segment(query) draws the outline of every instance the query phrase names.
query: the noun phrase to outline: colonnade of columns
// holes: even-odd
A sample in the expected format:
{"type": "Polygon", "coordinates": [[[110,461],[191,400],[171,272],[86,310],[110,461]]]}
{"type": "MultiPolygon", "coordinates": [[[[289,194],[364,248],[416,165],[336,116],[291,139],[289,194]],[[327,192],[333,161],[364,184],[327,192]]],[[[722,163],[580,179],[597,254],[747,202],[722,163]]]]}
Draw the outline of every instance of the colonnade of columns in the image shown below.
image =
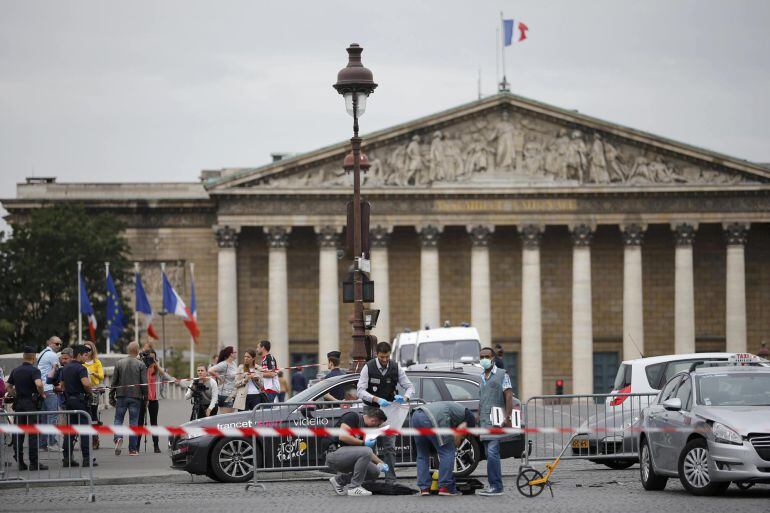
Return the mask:
{"type": "MultiPolygon", "coordinates": [[[[541,394],[543,361],[540,247],[544,226],[535,224],[517,226],[522,243],[522,299],[520,369],[522,398],[541,394]]],[[[591,263],[591,247],[595,226],[587,224],[570,225],[573,246],[572,257],[572,393],[593,393],[593,345],[591,263]]],[[[642,224],[626,224],[620,226],[624,244],[623,289],[623,359],[632,359],[644,354],[644,328],[642,248],[646,226],[642,224]]],[[[287,247],[291,227],[271,226],[264,228],[269,253],[268,278],[269,294],[268,335],[278,362],[289,363],[287,247]]],[[[324,362],[326,353],[339,347],[339,291],[337,257],[341,227],[321,226],[315,229],[319,246],[319,322],[318,347],[319,361],[324,362]]],[[[675,322],[674,353],[695,352],[693,255],[692,246],[699,225],[692,222],[671,223],[675,244],[675,322]]],[[[727,223],[723,226],[726,237],[726,346],[728,351],[746,351],[746,313],[744,248],[749,228],[749,223],[727,223]]],[[[238,345],[237,249],[239,230],[228,226],[214,227],[219,248],[218,269],[218,336],[221,345],[238,345]]],[[[471,239],[471,322],[478,330],[483,344],[492,344],[492,331],[489,241],[495,231],[493,225],[468,225],[467,230],[471,239]]],[[[420,325],[435,327],[440,326],[440,276],[438,243],[443,227],[430,224],[416,227],[420,242],[420,325]]],[[[392,336],[390,314],[388,248],[392,227],[375,226],[371,232],[371,276],[376,284],[375,307],[381,310],[374,333],[382,341],[392,336]]]]}

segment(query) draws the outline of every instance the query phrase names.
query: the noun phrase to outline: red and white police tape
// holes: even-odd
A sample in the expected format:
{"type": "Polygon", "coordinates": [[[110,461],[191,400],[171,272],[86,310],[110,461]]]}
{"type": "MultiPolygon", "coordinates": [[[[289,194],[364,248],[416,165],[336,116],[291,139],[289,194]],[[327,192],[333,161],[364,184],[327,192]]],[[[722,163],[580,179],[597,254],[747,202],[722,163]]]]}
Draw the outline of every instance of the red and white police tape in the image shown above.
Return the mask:
{"type": "MultiPolygon", "coordinates": [[[[16,434],[83,435],[129,435],[184,436],[191,438],[201,436],[229,437],[329,437],[342,435],[365,436],[371,433],[377,433],[388,436],[471,435],[512,435],[525,433],[576,434],[574,429],[562,427],[514,428],[414,428],[384,429],[374,428],[356,429],[313,427],[251,427],[251,420],[232,423],[225,423],[210,427],[96,425],[0,424],[0,433],[16,434]]],[[[643,430],[637,427],[624,428],[592,428],[579,430],[579,434],[602,433],[635,433],[643,430]]],[[[711,428],[686,428],[645,428],[643,432],[708,432],[711,428]]]]}

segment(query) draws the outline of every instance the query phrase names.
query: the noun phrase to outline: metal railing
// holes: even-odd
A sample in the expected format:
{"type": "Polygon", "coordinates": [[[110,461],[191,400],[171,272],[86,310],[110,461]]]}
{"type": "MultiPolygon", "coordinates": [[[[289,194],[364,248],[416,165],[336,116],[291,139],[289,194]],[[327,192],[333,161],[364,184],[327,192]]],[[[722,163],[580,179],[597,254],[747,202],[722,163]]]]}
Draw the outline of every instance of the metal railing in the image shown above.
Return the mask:
{"type": "MultiPolygon", "coordinates": [[[[95,501],[93,468],[92,435],[14,434],[5,433],[0,446],[0,484],[12,482],[25,484],[27,488],[32,484],[59,482],[82,482],[89,485],[88,501],[95,501]],[[78,466],[65,465],[66,449],[53,451],[52,446],[64,448],[66,443],[69,450],[68,461],[81,460],[75,457],[75,452],[82,454],[81,448],[86,443],[89,449],[89,460],[79,462],[78,466]],[[75,446],[76,437],[80,443],[75,446]]],[[[0,409],[0,423],[9,424],[74,424],[91,425],[91,417],[88,412],[80,410],[41,411],[31,412],[8,412],[0,409]]]]}
{"type": "Polygon", "coordinates": [[[558,428],[554,432],[526,432],[526,441],[529,452],[528,461],[554,460],[568,442],[573,446],[565,451],[562,459],[578,459],[601,460],[609,465],[621,460],[630,466],[638,456],[638,435],[628,428],[638,425],[643,410],[655,401],[657,393],[647,394],[549,395],[532,397],[527,401],[523,413],[526,428],[558,428]]]}

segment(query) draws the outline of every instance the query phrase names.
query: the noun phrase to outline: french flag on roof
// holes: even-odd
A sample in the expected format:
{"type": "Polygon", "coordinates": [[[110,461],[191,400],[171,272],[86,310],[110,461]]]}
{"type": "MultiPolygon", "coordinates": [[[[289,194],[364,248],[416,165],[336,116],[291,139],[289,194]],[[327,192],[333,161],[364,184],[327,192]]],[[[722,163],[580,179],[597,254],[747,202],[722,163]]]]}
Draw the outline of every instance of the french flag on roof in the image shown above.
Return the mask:
{"type": "Polygon", "coordinates": [[[82,273],[79,273],[80,289],[81,309],[80,313],[87,316],[88,320],[88,325],[90,336],[90,340],[94,342],[96,341],[96,334],[97,324],[93,309],[89,299],[82,273]]]}
{"type": "Polygon", "coordinates": [[[162,273],[163,289],[163,306],[165,311],[182,318],[185,325],[193,338],[196,342],[199,335],[199,331],[195,317],[190,310],[185,304],[181,297],[175,290],[170,283],[165,273],[162,273]]]}
{"type": "Polygon", "coordinates": [[[141,276],[136,271],[135,276],[136,311],[144,314],[146,319],[148,336],[157,340],[160,339],[159,338],[152,324],[153,316],[153,312],[142,283],[141,276]]]}

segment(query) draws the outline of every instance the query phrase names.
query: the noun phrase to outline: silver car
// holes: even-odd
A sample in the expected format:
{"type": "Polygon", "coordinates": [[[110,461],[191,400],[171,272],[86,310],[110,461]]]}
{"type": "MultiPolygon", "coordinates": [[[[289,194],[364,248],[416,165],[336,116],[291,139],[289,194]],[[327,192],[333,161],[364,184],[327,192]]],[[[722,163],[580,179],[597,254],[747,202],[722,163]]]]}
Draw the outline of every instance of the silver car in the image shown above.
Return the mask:
{"type": "Polygon", "coordinates": [[[715,495],[724,492],[732,481],[742,488],[758,483],[770,483],[770,368],[759,367],[716,366],[695,368],[676,375],[668,381],[655,402],[643,412],[640,429],[639,454],[642,486],[647,490],[663,490],[669,477],[678,477],[685,488],[694,495],[715,495]]]}

